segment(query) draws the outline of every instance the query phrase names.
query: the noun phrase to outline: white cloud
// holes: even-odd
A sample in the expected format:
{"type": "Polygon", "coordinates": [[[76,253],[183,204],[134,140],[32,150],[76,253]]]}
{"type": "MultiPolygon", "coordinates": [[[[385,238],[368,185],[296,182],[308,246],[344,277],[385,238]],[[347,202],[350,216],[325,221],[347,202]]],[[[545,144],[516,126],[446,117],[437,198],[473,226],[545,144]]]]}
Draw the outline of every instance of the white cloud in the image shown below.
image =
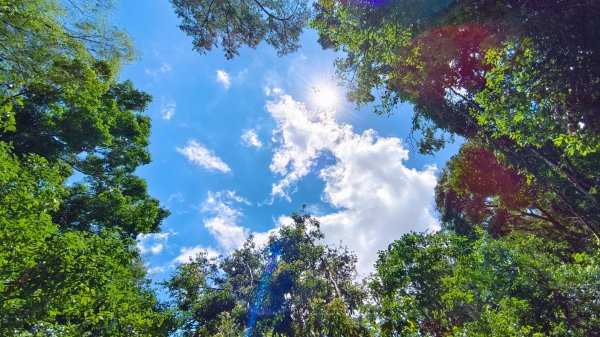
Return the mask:
{"type": "Polygon", "coordinates": [[[228,73],[223,70],[217,70],[216,75],[216,79],[225,89],[229,89],[231,85],[231,81],[230,76],[228,73]]]}
{"type": "Polygon", "coordinates": [[[261,148],[263,144],[262,143],[258,137],[258,136],[254,130],[248,130],[243,133],[241,137],[242,141],[242,144],[248,147],[252,147],[261,148]]]}
{"type": "Polygon", "coordinates": [[[149,267],[147,271],[149,272],[147,273],[151,275],[158,274],[162,273],[166,271],[165,267],[159,266],[155,266],[153,267],[149,267]]]}
{"type": "Polygon", "coordinates": [[[202,246],[196,246],[192,247],[182,247],[180,250],[180,254],[171,262],[176,263],[188,263],[192,259],[193,259],[200,254],[205,253],[209,259],[218,257],[219,253],[215,250],[210,247],[206,248],[202,246]]]}
{"type": "Polygon", "coordinates": [[[145,73],[150,76],[155,77],[162,74],[170,73],[172,72],[172,68],[170,64],[163,62],[159,68],[155,69],[145,69],[145,73]]]}
{"type": "Polygon", "coordinates": [[[206,200],[201,205],[200,210],[209,216],[203,220],[203,224],[218,245],[218,249],[207,247],[201,245],[192,247],[182,247],[178,256],[171,261],[171,267],[178,263],[187,263],[192,258],[201,253],[206,253],[209,258],[217,257],[221,254],[226,255],[243,245],[250,236],[253,236],[255,241],[259,246],[267,243],[270,236],[275,233],[282,224],[288,224],[292,222],[290,217],[283,216],[277,219],[274,229],[264,232],[256,232],[252,233],[248,228],[244,227],[238,223],[243,213],[235,206],[239,204],[252,205],[246,198],[239,196],[235,191],[225,190],[216,192],[208,191],[206,200]]]}
{"type": "Polygon", "coordinates": [[[234,250],[241,247],[252,234],[254,241],[259,245],[263,245],[267,243],[269,237],[276,232],[279,227],[284,223],[288,224],[292,222],[291,218],[286,216],[282,216],[278,218],[273,229],[265,232],[252,232],[247,228],[238,223],[243,214],[237,207],[237,204],[252,205],[247,199],[237,195],[235,191],[225,190],[216,192],[207,191],[207,197],[201,207],[202,211],[210,216],[203,220],[203,225],[218,244],[220,253],[226,254],[230,253],[234,250]]]}
{"type": "Polygon", "coordinates": [[[202,210],[213,215],[203,221],[204,226],[217,241],[222,250],[226,252],[230,252],[239,247],[245,242],[249,233],[248,229],[237,224],[238,219],[241,215],[241,212],[235,209],[232,204],[234,202],[240,202],[247,201],[243,198],[239,197],[233,191],[228,191],[213,193],[209,191],[206,201],[202,204],[202,210]]]}
{"type": "Polygon", "coordinates": [[[267,231],[263,232],[256,232],[252,233],[253,237],[253,242],[255,242],[258,247],[264,246],[267,244],[270,237],[277,234],[281,226],[286,225],[292,225],[294,222],[290,216],[286,216],[282,215],[274,221],[275,227],[267,231]]]}
{"type": "Polygon", "coordinates": [[[224,197],[228,200],[237,202],[238,203],[242,203],[247,205],[251,205],[251,202],[246,198],[240,196],[234,191],[228,190],[224,190],[219,192],[215,193],[215,196],[220,197],[218,198],[224,197]]]}
{"type": "Polygon", "coordinates": [[[318,114],[314,114],[308,111],[303,104],[295,101],[289,95],[284,95],[277,101],[267,103],[267,109],[276,121],[278,125],[273,137],[279,146],[274,154],[270,167],[271,171],[284,177],[279,182],[273,185],[271,195],[289,198],[289,189],[300,179],[310,173],[311,167],[315,165],[315,160],[322,152],[332,148],[344,137],[352,137],[351,127],[347,125],[338,125],[329,112],[322,112],[318,114]]]}
{"type": "Polygon", "coordinates": [[[248,73],[249,72],[247,68],[242,69],[244,70],[239,71],[235,77],[236,82],[243,82],[245,80],[248,73]]]}
{"type": "Polygon", "coordinates": [[[168,202],[172,202],[175,201],[179,203],[183,203],[185,200],[185,198],[182,192],[172,193],[168,198],[168,202]]]}
{"type": "Polygon", "coordinates": [[[267,96],[280,96],[282,93],[283,95],[283,89],[276,87],[264,86],[263,89],[263,93],[267,96]]]}
{"type": "Polygon", "coordinates": [[[359,256],[359,272],[363,274],[370,272],[378,251],[384,249],[402,234],[411,231],[419,231],[437,228],[437,223],[432,208],[436,180],[434,167],[428,167],[422,170],[409,169],[403,164],[408,158],[408,151],[398,138],[379,137],[372,129],[359,134],[354,133],[351,126],[337,123],[331,111],[320,111],[316,113],[307,110],[304,105],[293,100],[290,96],[284,95],[277,101],[268,103],[267,109],[279,125],[273,135],[278,144],[272,159],[271,170],[282,178],[272,186],[272,195],[287,198],[298,180],[310,173],[319,157],[325,153],[330,154],[336,162],[320,171],[319,176],[326,184],[321,198],[339,210],[319,217],[327,242],[334,243],[341,241],[359,256]]]}
{"type": "Polygon", "coordinates": [[[142,234],[138,236],[137,243],[137,247],[142,255],[155,255],[159,254],[163,251],[167,244],[169,237],[178,234],[171,230],[170,231],[161,233],[146,234],[142,234]]]}
{"type": "Polygon", "coordinates": [[[177,152],[183,154],[187,159],[193,163],[198,165],[210,171],[220,171],[226,173],[232,172],[231,171],[230,167],[211,151],[206,148],[201,144],[193,140],[189,140],[186,147],[180,148],[176,148],[177,152]]]}
{"type": "Polygon", "coordinates": [[[161,114],[161,118],[164,120],[170,120],[175,115],[176,109],[176,102],[171,100],[171,101],[166,102],[162,102],[160,110],[161,114]]]}

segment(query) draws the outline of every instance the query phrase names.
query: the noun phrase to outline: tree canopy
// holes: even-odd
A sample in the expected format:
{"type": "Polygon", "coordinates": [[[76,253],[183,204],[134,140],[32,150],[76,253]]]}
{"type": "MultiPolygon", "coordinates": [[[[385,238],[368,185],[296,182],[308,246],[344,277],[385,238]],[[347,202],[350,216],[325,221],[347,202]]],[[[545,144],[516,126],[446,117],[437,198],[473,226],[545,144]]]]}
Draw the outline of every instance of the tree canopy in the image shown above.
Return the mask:
{"type": "Polygon", "coordinates": [[[176,13],[181,20],[180,28],[193,38],[193,48],[202,53],[206,53],[214,47],[220,46],[229,60],[239,53],[239,48],[244,45],[253,48],[263,41],[274,47],[280,55],[295,51],[299,46],[298,41],[309,16],[308,0],[271,0],[267,1],[259,0],[171,0],[176,13]]]}
{"type": "Polygon", "coordinates": [[[263,40],[283,54],[297,49],[299,36],[307,23],[318,31],[321,46],[339,51],[338,76],[348,85],[349,99],[360,105],[376,102],[375,113],[392,113],[401,101],[414,105],[413,131],[420,133],[419,148],[424,153],[433,153],[456,135],[464,140],[458,153],[441,170],[434,196],[442,230],[435,233],[406,233],[379,254],[372,275],[358,281],[355,255],[342,246],[327,246],[317,218],[303,212],[292,214],[293,223],[279,227],[261,244],[253,236],[227,256],[212,257],[205,252],[178,266],[164,285],[172,301],[162,303],[146,278],[146,268],[135,243],[139,235],[158,232],[168,211],[148,193],[146,181],[135,174],[137,168],[149,163],[150,118],[143,114],[152,98],[129,81],[119,79],[120,68],[136,54],[126,35],[105,20],[113,2],[90,0],[0,0],[0,207],[0,336],[222,336],[595,336],[600,329],[600,207],[599,184],[600,146],[598,114],[600,105],[600,31],[599,6],[594,0],[505,0],[431,1],[319,0],[310,11],[307,1],[217,0],[171,0],[183,31],[193,37],[194,48],[204,54],[219,45],[230,59],[244,46],[255,47],[263,40]]]}
{"type": "Polygon", "coordinates": [[[589,15],[599,8],[593,1],[437,1],[426,4],[420,1],[399,1],[380,3],[368,1],[324,1],[315,4],[317,13],[311,24],[319,31],[321,46],[345,52],[345,56],[337,61],[339,76],[348,83],[350,99],[362,105],[378,99],[376,113],[390,113],[399,102],[411,102],[414,106],[413,129],[422,133],[419,143],[422,152],[430,153],[444,146],[444,135],[456,135],[476,140],[492,151],[506,163],[526,176],[526,181],[543,187],[549,198],[560,200],[580,226],[599,239],[600,222],[597,217],[599,176],[594,168],[598,163],[598,131],[589,117],[597,114],[598,96],[596,85],[598,78],[598,19],[589,15]]]}
{"type": "MultiPolygon", "coordinates": [[[[374,103],[376,114],[392,114],[400,103],[409,102],[414,108],[412,127],[422,153],[433,154],[456,136],[465,140],[460,149],[441,172],[436,190],[436,203],[443,229],[437,234],[407,234],[380,253],[375,272],[368,281],[368,298],[360,309],[373,333],[382,336],[587,336],[598,330],[597,256],[600,239],[599,196],[599,136],[597,124],[599,101],[600,58],[598,4],[588,0],[517,1],[449,0],[423,1],[321,0],[316,2],[308,24],[318,31],[321,46],[341,53],[336,63],[338,78],[346,85],[349,100],[361,105],[374,103]]],[[[197,38],[205,35],[183,28],[197,38]]]]}
{"type": "Polygon", "coordinates": [[[151,98],[128,81],[118,82],[120,65],[132,59],[133,51],[131,44],[124,34],[104,21],[104,15],[112,6],[110,2],[41,0],[28,1],[6,0],[0,3],[0,17],[3,23],[0,29],[0,105],[2,112],[0,119],[0,252],[0,334],[23,336],[73,336],[96,335],[125,336],[166,336],[173,328],[173,317],[165,306],[158,301],[145,278],[145,270],[134,240],[139,234],[159,231],[159,225],[168,212],[160,206],[157,200],[148,195],[145,181],[134,174],[136,168],[149,162],[148,141],[151,120],[142,114],[151,98]],[[72,177],[77,172],[80,181],[72,177]]]}
{"type": "Polygon", "coordinates": [[[265,247],[257,246],[251,237],[245,245],[222,259],[200,255],[186,264],[180,265],[171,280],[166,284],[182,312],[185,336],[370,336],[370,331],[358,315],[366,294],[360,285],[356,283],[355,256],[342,247],[330,247],[317,242],[323,237],[317,220],[306,214],[296,214],[292,214],[295,224],[283,226],[270,238],[265,247]]]}
{"type": "Polygon", "coordinates": [[[594,334],[600,323],[598,313],[598,252],[570,254],[559,244],[529,235],[513,235],[500,239],[494,239],[484,234],[471,243],[463,237],[443,233],[429,234],[412,234],[405,235],[380,254],[375,273],[369,284],[375,300],[371,308],[373,320],[380,323],[380,336],[588,336],[594,334]]]}

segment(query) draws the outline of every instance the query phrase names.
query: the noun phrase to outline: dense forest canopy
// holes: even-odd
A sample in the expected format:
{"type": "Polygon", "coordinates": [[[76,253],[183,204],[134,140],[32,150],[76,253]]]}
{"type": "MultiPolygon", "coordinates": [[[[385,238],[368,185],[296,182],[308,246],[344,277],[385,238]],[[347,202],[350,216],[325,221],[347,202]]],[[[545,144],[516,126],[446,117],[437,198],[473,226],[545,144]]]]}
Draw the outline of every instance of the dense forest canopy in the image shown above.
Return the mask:
{"type": "Polygon", "coordinates": [[[182,30],[193,38],[193,48],[203,54],[218,46],[232,59],[242,46],[256,47],[263,40],[283,54],[295,51],[303,28],[317,29],[321,47],[338,51],[337,75],[349,90],[348,99],[359,105],[375,104],[376,114],[395,113],[399,104],[409,102],[414,108],[412,123],[422,153],[435,153],[456,136],[464,140],[459,151],[441,170],[434,196],[442,230],[434,233],[412,233],[401,236],[379,255],[372,275],[357,280],[356,256],[343,246],[324,245],[319,220],[303,211],[292,214],[292,223],[278,228],[262,246],[252,237],[227,256],[213,257],[206,252],[179,266],[163,285],[171,300],[161,303],[149,282],[136,240],[141,234],[157,233],[169,212],[148,193],[147,182],[136,174],[136,168],[149,163],[150,118],[144,113],[152,98],[129,81],[120,80],[120,68],[135,57],[133,46],[125,34],[105,20],[114,4],[96,0],[0,0],[0,309],[0,335],[15,336],[596,336],[600,330],[600,173],[600,107],[600,4],[593,0],[442,0],[430,1],[320,0],[311,6],[303,0],[171,0],[182,30]]]}
{"type": "Polygon", "coordinates": [[[101,1],[20,1],[6,0],[0,6],[2,48],[0,47],[1,81],[0,100],[3,113],[0,120],[1,177],[0,244],[0,335],[25,336],[59,335],[72,336],[94,335],[127,336],[135,335],[154,336],[169,332],[172,317],[148,286],[143,265],[134,240],[138,234],[158,231],[160,222],[169,213],[147,194],[145,181],[135,175],[136,167],[149,162],[148,139],[150,129],[149,118],[141,114],[151,97],[137,90],[130,81],[118,82],[120,65],[132,59],[133,51],[131,44],[124,34],[103,21],[104,12],[111,4],[101,1]],[[77,171],[81,180],[72,185],[65,182],[77,171]]]}

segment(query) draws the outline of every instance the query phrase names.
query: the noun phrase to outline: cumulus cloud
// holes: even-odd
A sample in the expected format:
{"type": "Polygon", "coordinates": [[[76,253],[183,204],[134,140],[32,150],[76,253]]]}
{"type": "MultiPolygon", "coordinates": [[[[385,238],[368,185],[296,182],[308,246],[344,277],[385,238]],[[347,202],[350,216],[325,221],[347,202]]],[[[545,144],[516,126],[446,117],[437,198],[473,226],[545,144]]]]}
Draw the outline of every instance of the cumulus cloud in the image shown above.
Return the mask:
{"type": "Polygon", "coordinates": [[[216,75],[216,79],[225,89],[229,89],[231,85],[231,79],[229,74],[223,70],[217,70],[216,75]]]}
{"type": "Polygon", "coordinates": [[[191,162],[204,168],[209,171],[220,171],[226,173],[232,172],[231,171],[230,167],[211,151],[203,146],[203,145],[193,140],[189,140],[186,147],[180,148],[176,148],[177,152],[182,154],[191,162]]]}
{"type": "Polygon", "coordinates": [[[282,95],[278,101],[267,103],[267,109],[276,121],[278,126],[274,133],[274,138],[278,145],[271,162],[270,167],[271,171],[282,176],[281,180],[272,186],[272,195],[289,199],[289,189],[300,179],[307,175],[315,164],[318,157],[325,151],[331,149],[345,137],[351,137],[353,134],[350,126],[337,124],[330,112],[313,113],[307,110],[304,104],[295,101],[288,95],[282,95]]]}
{"type": "Polygon", "coordinates": [[[434,167],[427,167],[422,170],[409,169],[403,164],[408,158],[408,151],[397,137],[379,137],[372,129],[359,134],[355,133],[351,126],[337,123],[332,111],[311,112],[301,103],[295,101],[289,96],[285,95],[268,104],[267,109],[278,123],[274,135],[277,145],[270,168],[282,178],[272,186],[271,195],[287,198],[297,182],[313,170],[319,157],[326,153],[333,157],[336,163],[320,170],[319,175],[326,184],[321,199],[339,210],[318,217],[328,242],[335,243],[341,241],[359,256],[358,271],[364,274],[370,272],[378,251],[383,249],[402,234],[411,231],[419,231],[437,228],[437,223],[432,208],[436,180],[434,167]]]}
{"type": "Polygon", "coordinates": [[[170,120],[175,115],[176,109],[176,103],[177,102],[173,101],[162,102],[160,110],[161,114],[161,118],[164,120],[170,120]]]}
{"type": "Polygon", "coordinates": [[[263,144],[262,143],[258,137],[258,136],[254,130],[248,130],[243,133],[241,137],[243,146],[261,148],[263,144]]]}

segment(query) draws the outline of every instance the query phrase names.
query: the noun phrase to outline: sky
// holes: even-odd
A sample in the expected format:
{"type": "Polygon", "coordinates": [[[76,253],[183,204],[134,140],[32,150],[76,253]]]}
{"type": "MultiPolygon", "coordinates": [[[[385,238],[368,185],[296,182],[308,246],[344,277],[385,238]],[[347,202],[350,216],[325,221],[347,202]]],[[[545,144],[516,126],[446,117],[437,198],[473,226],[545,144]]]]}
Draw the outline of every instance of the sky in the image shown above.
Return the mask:
{"type": "Polygon", "coordinates": [[[163,222],[161,233],[140,236],[138,244],[153,280],[165,280],[177,266],[203,250],[214,256],[227,254],[239,246],[252,234],[257,242],[265,242],[278,226],[291,222],[290,213],[304,207],[320,221],[325,243],[346,246],[357,254],[359,276],[365,276],[371,272],[378,253],[406,232],[436,230],[439,226],[434,208],[434,189],[438,172],[457,150],[458,144],[451,145],[434,156],[419,155],[408,140],[412,107],[403,104],[390,116],[377,116],[369,106],[359,109],[344,100],[343,89],[335,85],[333,63],[337,54],[320,49],[315,31],[306,31],[301,38],[302,49],[280,58],[270,46],[262,44],[255,49],[242,48],[236,58],[227,61],[222,50],[216,49],[204,55],[192,50],[192,40],[177,28],[178,20],[168,0],[127,0],[119,3],[113,22],[129,34],[139,52],[137,60],[124,67],[122,79],[131,79],[137,87],[153,95],[153,101],[146,112],[152,119],[151,151],[152,163],[138,169],[138,174],[147,180],[150,194],[173,214],[163,222]]]}

